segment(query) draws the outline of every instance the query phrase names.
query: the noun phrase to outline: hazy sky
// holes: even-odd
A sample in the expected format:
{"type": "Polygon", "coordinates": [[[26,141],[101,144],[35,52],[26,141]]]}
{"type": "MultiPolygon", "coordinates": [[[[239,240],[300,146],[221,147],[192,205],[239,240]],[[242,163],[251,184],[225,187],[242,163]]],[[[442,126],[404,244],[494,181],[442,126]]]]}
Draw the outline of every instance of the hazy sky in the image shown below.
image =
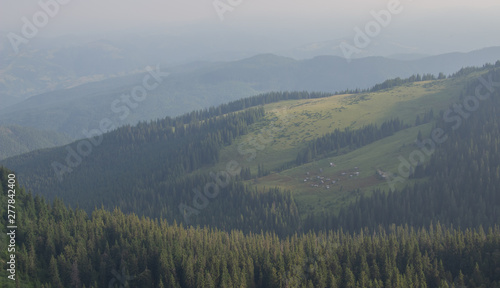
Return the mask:
{"type": "MultiPolygon", "coordinates": [[[[129,31],[141,29],[154,29],[174,33],[183,29],[211,29],[213,33],[228,31],[243,31],[265,35],[296,34],[299,42],[335,40],[344,37],[354,37],[354,27],[362,27],[373,19],[369,11],[379,11],[386,8],[389,2],[398,0],[353,0],[349,1],[315,0],[300,1],[294,0],[218,0],[225,5],[232,3],[231,10],[223,14],[223,22],[216,11],[213,0],[64,0],[67,4],[59,5],[59,10],[39,32],[38,36],[52,36],[65,34],[92,33],[106,33],[110,31],[129,31]]],[[[464,42],[482,40],[477,46],[489,46],[500,45],[500,27],[500,4],[498,0],[400,0],[402,12],[393,16],[390,25],[383,31],[388,35],[395,33],[402,35],[406,32],[414,37],[420,26],[436,32],[433,37],[454,37],[464,42]],[[471,40],[463,39],[465,32],[471,40]]],[[[0,30],[7,32],[21,33],[23,16],[32,21],[33,15],[42,10],[40,3],[58,3],[53,0],[29,1],[21,0],[0,0],[0,30]]],[[[464,47],[456,50],[469,49],[464,47]]]]}
{"type": "MultiPolygon", "coordinates": [[[[140,25],[146,26],[150,25],[176,23],[184,24],[199,21],[220,21],[213,4],[214,0],[64,0],[70,3],[61,6],[59,11],[45,28],[46,33],[65,33],[88,29],[123,29],[140,25]]],[[[233,11],[224,14],[225,21],[220,24],[230,25],[234,22],[259,21],[259,19],[273,19],[277,22],[295,20],[317,22],[341,19],[364,20],[371,10],[379,10],[385,8],[389,1],[385,0],[359,0],[343,1],[309,0],[305,1],[289,0],[231,0],[220,0],[220,3],[236,3],[233,11]]],[[[499,5],[498,0],[443,0],[400,0],[407,16],[423,16],[433,10],[454,9],[458,7],[475,9],[495,6],[498,13],[499,5]]],[[[0,19],[2,30],[13,31],[19,30],[22,25],[21,17],[26,17],[30,20],[34,14],[41,9],[38,1],[1,0],[0,19]]],[[[41,2],[48,3],[56,0],[41,0],[41,2]]]]}

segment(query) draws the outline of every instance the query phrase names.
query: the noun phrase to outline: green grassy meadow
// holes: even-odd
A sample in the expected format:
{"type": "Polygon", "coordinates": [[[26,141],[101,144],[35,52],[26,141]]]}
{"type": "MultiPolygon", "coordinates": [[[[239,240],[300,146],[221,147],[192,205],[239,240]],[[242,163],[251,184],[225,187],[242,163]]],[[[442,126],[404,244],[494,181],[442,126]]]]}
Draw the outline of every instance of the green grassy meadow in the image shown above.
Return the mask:
{"type": "MultiPolygon", "coordinates": [[[[397,172],[399,163],[398,156],[407,157],[417,147],[413,144],[420,130],[426,138],[432,129],[433,122],[414,127],[417,115],[421,116],[433,109],[435,117],[459,99],[459,92],[467,79],[454,78],[411,83],[381,91],[370,93],[336,95],[325,98],[282,101],[264,106],[267,114],[264,120],[251,126],[251,132],[221,150],[219,164],[205,169],[209,171],[224,170],[229,161],[236,161],[242,167],[251,169],[252,174],[257,174],[259,164],[272,173],[264,177],[248,181],[249,184],[261,187],[278,187],[292,191],[302,214],[311,212],[336,211],[362,194],[366,195],[375,189],[388,191],[390,186],[376,171],[382,171],[389,174],[397,172]],[[306,142],[338,129],[350,128],[354,130],[373,123],[379,124],[396,117],[412,126],[393,135],[352,151],[342,151],[341,155],[330,155],[316,161],[277,172],[283,164],[295,161],[298,151],[305,146],[306,142]]],[[[407,180],[402,184],[398,183],[395,188],[411,183],[415,180],[407,180]]]]}

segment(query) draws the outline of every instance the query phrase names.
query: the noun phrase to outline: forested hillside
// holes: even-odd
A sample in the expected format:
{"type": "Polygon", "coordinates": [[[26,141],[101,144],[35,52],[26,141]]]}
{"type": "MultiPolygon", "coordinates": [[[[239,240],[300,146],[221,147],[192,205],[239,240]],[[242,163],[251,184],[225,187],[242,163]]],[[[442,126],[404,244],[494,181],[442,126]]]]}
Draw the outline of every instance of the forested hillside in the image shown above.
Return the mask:
{"type": "Polygon", "coordinates": [[[41,131],[31,128],[23,127],[15,125],[10,126],[0,126],[0,147],[3,147],[0,151],[0,160],[32,151],[40,149],[64,145],[71,142],[71,138],[63,134],[49,131],[41,131]]]}
{"type": "MultiPolygon", "coordinates": [[[[496,228],[485,231],[481,228],[470,230],[449,229],[437,223],[426,229],[416,229],[405,226],[391,226],[387,229],[361,230],[354,234],[348,234],[339,230],[326,233],[295,235],[279,239],[275,233],[244,234],[237,230],[229,232],[206,228],[188,228],[159,219],[140,218],[133,214],[126,215],[119,211],[95,210],[90,217],[83,210],[67,209],[59,199],[50,205],[41,197],[27,194],[16,185],[17,226],[16,281],[6,280],[7,270],[0,271],[2,287],[116,287],[120,286],[143,287],[500,287],[500,229],[496,228]]],[[[0,168],[0,188],[2,203],[6,203],[10,171],[0,168]]],[[[6,234],[6,209],[0,206],[2,235],[6,234]]],[[[3,248],[0,257],[4,263],[8,256],[3,248]]]]}
{"type": "Polygon", "coordinates": [[[263,229],[285,235],[294,231],[298,221],[298,213],[291,195],[278,189],[262,189],[252,188],[238,180],[245,171],[238,165],[228,166],[217,179],[206,173],[191,173],[202,167],[208,167],[219,161],[219,150],[232,142],[236,137],[246,134],[250,125],[265,116],[263,108],[255,106],[287,99],[303,99],[325,97],[329,94],[294,93],[272,93],[232,102],[215,108],[198,111],[175,118],[170,118],[124,127],[100,137],[95,137],[86,143],[97,143],[86,156],[76,154],[81,141],[63,147],[26,154],[4,162],[9,167],[18,167],[19,177],[30,190],[40,193],[51,200],[58,196],[73,207],[77,206],[90,213],[96,206],[111,209],[118,206],[126,213],[133,212],[151,217],[162,217],[171,221],[195,223],[199,225],[210,225],[224,229],[238,228],[244,231],[258,232],[263,229]],[[217,183],[217,188],[210,188],[216,200],[211,203],[203,202],[194,211],[193,204],[199,198],[198,191],[204,191],[212,183],[217,183]],[[254,107],[242,111],[246,107],[254,107]]]}
{"type": "MultiPolygon", "coordinates": [[[[500,66],[487,65],[481,68],[462,69],[449,80],[461,83],[461,88],[447,110],[421,112],[411,123],[392,117],[381,123],[331,131],[295,147],[283,161],[280,172],[266,170],[262,158],[257,158],[258,172],[221,154],[241,141],[246,135],[259,133],[272,124],[277,132],[273,144],[288,140],[297,125],[288,123],[288,130],[271,121],[265,105],[285,102],[327,100],[330,95],[299,92],[266,94],[183,115],[120,128],[109,133],[73,143],[64,147],[35,152],[2,161],[10,170],[0,168],[1,203],[8,203],[7,191],[15,188],[17,234],[16,239],[17,287],[104,287],[126,285],[138,287],[500,287],[500,199],[498,192],[500,185],[500,117],[500,66]],[[300,186],[265,185],[268,177],[279,176],[287,171],[357,153],[366,147],[376,147],[389,140],[403,142],[392,155],[397,162],[396,168],[377,175],[377,189],[369,191],[333,189],[307,190],[320,195],[336,194],[353,199],[339,210],[313,210],[296,198],[300,186]],[[14,173],[18,182],[29,187],[31,194],[7,183],[14,173]],[[82,150],[83,141],[89,143],[90,150],[82,150]]],[[[423,79],[389,80],[386,93],[403,93],[423,79]]],[[[0,207],[2,235],[7,235],[7,205],[0,207]]],[[[345,100],[360,101],[366,94],[334,100],[346,104],[345,100]]],[[[441,79],[423,83],[427,90],[440,83],[441,79]]],[[[14,283],[6,280],[8,271],[3,269],[0,284],[14,283]]],[[[5,249],[0,252],[1,262],[10,257],[5,249]]],[[[384,158],[388,155],[369,155],[384,158]]]]}
{"type": "MultiPolygon", "coordinates": [[[[495,96],[470,115],[458,131],[451,130],[447,142],[438,147],[433,155],[412,168],[411,178],[392,182],[408,186],[402,190],[386,193],[391,183],[372,193],[338,189],[332,192],[352,201],[352,206],[344,206],[341,212],[310,209],[303,205],[304,197],[298,202],[296,187],[261,184],[261,177],[271,174],[266,163],[259,159],[258,171],[234,160],[221,159],[221,152],[243,136],[260,130],[270,124],[268,114],[261,105],[300,99],[321,99],[330,95],[321,93],[291,92],[287,93],[268,93],[180,116],[123,127],[109,133],[73,143],[64,147],[31,153],[2,161],[5,166],[18,171],[18,177],[28,189],[51,200],[57,196],[73,207],[78,207],[90,213],[96,208],[102,207],[108,210],[118,207],[125,213],[132,213],[179,223],[215,227],[224,230],[238,229],[247,232],[272,231],[281,236],[304,231],[344,228],[348,230],[389,225],[393,223],[427,227],[432,220],[463,227],[491,226],[497,223],[499,202],[496,196],[498,161],[490,151],[496,151],[498,132],[496,124],[498,104],[495,96]],[[475,129],[480,123],[489,123],[481,130],[475,129]],[[462,170],[471,162],[475,170],[462,170]],[[460,177],[464,171],[468,171],[467,177],[460,177]]],[[[330,156],[337,156],[389,137],[413,125],[392,117],[380,125],[367,125],[357,129],[334,130],[299,146],[291,156],[292,161],[283,158],[280,168],[284,170],[330,156]]],[[[453,76],[468,81],[461,92],[462,100],[473,92],[479,82],[473,74],[498,80],[498,67],[488,65],[483,68],[462,70],[453,76]]],[[[431,111],[412,121],[416,127],[442,119],[433,125],[449,130],[442,115],[431,111]]],[[[415,81],[430,81],[431,75],[400,80],[386,81],[384,85],[403,91],[415,81]]],[[[377,188],[384,184],[384,180],[376,180],[377,188]]]]}
{"type": "MultiPolygon", "coordinates": [[[[426,227],[432,222],[439,221],[443,224],[458,227],[494,226],[500,222],[500,156],[499,152],[500,138],[500,89],[494,89],[494,83],[500,83],[500,69],[492,70],[480,80],[476,79],[467,83],[466,88],[461,94],[460,100],[463,105],[475,105],[473,110],[461,110],[467,114],[448,114],[443,110],[433,130],[429,135],[416,135],[416,141],[426,141],[424,146],[413,145],[415,150],[431,154],[429,161],[411,165],[409,179],[426,179],[426,181],[387,193],[383,191],[376,191],[369,197],[360,197],[354,204],[344,208],[339,215],[323,215],[316,217],[311,216],[305,226],[317,229],[337,229],[341,227],[355,231],[363,227],[375,228],[381,225],[386,226],[394,223],[398,225],[406,224],[416,227],[426,227]],[[435,137],[432,133],[442,130],[443,143],[434,142],[435,137]],[[470,95],[484,95],[483,99],[474,102],[470,95]],[[479,91],[484,94],[477,94],[477,87],[484,87],[479,91]]],[[[388,180],[388,184],[408,181],[400,175],[393,175],[388,180]]]]}
{"type": "Polygon", "coordinates": [[[498,0],[460,1],[269,1],[218,0],[206,1],[72,1],[66,0],[0,1],[0,76],[0,288],[500,288],[500,39],[498,35],[500,4],[498,0]]]}

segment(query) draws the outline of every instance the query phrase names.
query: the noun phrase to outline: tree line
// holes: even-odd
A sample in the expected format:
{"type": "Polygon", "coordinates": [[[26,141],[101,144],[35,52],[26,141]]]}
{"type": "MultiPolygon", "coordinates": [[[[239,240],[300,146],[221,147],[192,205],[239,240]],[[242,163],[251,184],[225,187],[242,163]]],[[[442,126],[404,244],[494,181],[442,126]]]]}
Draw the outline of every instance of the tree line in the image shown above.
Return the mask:
{"type": "MultiPolygon", "coordinates": [[[[500,228],[494,227],[485,231],[482,227],[463,230],[445,227],[438,222],[426,228],[416,229],[406,225],[361,229],[351,234],[340,229],[326,232],[299,234],[281,237],[272,232],[244,233],[240,230],[224,231],[213,228],[188,228],[176,223],[170,224],[165,220],[140,217],[134,214],[125,214],[118,209],[111,211],[96,208],[89,217],[83,210],[67,208],[59,199],[50,204],[41,197],[32,195],[16,186],[17,196],[18,232],[16,242],[17,277],[15,281],[5,283],[6,269],[0,271],[4,287],[76,287],[121,287],[127,285],[131,287],[400,287],[500,287],[500,228]]],[[[6,203],[7,175],[11,172],[0,167],[1,202],[6,203]]],[[[0,208],[2,233],[6,228],[6,212],[3,204],[0,208]]],[[[8,256],[3,248],[0,252],[0,259],[4,264],[8,256]]]]}
{"type": "MultiPolygon", "coordinates": [[[[430,223],[438,221],[444,225],[465,228],[474,228],[479,226],[492,227],[500,223],[500,197],[498,193],[500,186],[500,120],[500,92],[498,88],[476,111],[470,112],[467,118],[462,119],[460,127],[453,129],[456,122],[444,117],[439,118],[435,126],[445,132],[447,137],[445,142],[436,146],[434,152],[427,161],[415,166],[409,178],[422,180],[415,184],[408,184],[402,189],[390,192],[379,190],[361,196],[352,204],[342,209],[338,215],[327,212],[308,216],[305,225],[316,231],[341,228],[355,231],[364,227],[374,229],[380,225],[386,227],[392,224],[401,225],[407,224],[416,227],[427,227],[430,223]]],[[[464,95],[474,95],[476,88],[482,83],[477,79],[465,84],[464,95]]],[[[496,83],[500,82],[500,69],[493,69],[487,78],[496,83]]],[[[425,139],[431,139],[432,135],[426,135],[425,139]]],[[[422,149],[415,144],[414,149],[422,149]]],[[[394,180],[396,175],[388,180],[394,180]]]]}
{"type": "Polygon", "coordinates": [[[318,159],[318,157],[325,157],[334,151],[338,155],[342,149],[346,148],[349,150],[353,150],[374,142],[383,138],[393,135],[394,133],[409,127],[409,125],[405,125],[402,121],[397,118],[382,122],[384,123],[379,127],[375,124],[366,125],[359,129],[353,130],[348,127],[343,130],[343,131],[337,128],[332,132],[324,135],[308,142],[306,147],[299,151],[295,162],[297,166],[318,159]]]}

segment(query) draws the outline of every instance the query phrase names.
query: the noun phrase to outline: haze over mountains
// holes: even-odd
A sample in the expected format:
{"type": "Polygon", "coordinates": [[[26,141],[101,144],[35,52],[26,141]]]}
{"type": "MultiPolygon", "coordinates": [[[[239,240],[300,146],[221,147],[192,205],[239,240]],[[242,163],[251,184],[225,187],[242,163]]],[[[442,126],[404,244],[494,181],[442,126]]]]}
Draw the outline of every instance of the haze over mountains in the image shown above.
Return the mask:
{"type": "MultiPolygon", "coordinates": [[[[436,75],[440,73],[450,74],[463,67],[493,63],[500,58],[500,47],[492,47],[466,53],[457,52],[425,57],[411,54],[395,55],[391,58],[371,57],[348,60],[337,56],[318,56],[310,59],[300,60],[272,54],[261,54],[234,61],[197,61],[184,64],[153,64],[152,68],[162,75],[160,86],[149,91],[143,101],[133,101],[132,105],[125,102],[122,95],[130,95],[134,87],[140,87],[145,76],[149,75],[147,63],[174,63],[188,60],[173,59],[171,55],[199,55],[204,48],[199,46],[197,51],[190,50],[178,42],[170,46],[160,44],[170,42],[165,39],[145,38],[135,48],[132,41],[125,39],[86,42],[84,38],[70,38],[46,43],[42,39],[33,44],[39,49],[27,49],[18,55],[2,54],[2,69],[0,73],[1,92],[0,125],[4,127],[3,132],[13,130],[6,126],[15,125],[31,129],[30,135],[42,135],[45,130],[58,136],[39,141],[31,138],[13,134],[0,133],[0,140],[6,147],[2,152],[0,159],[41,148],[45,148],[68,143],[70,139],[86,138],[84,131],[98,129],[102,119],[110,119],[115,127],[169,116],[174,117],[188,112],[271,91],[317,91],[333,93],[346,90],[365,89],[390,78],[429,73],[436,75]],[[78,46],[66,45],[70,39],[78,46]],[[145,46],[152,48],[145,53],[145,46]],[[36,95],[31,95],[44,91],[50,91],[36,95]]],[[[241,57],[244,55],[222,54],[226,57],[241,57]]],[[[220,60],[222,56],[212,56],[220,60]]]]}
{"type": "MultiPolygon", "coordinates": [[[[500,47],[492,47],[466,53],[451,53],[414,60],[399,60],[380,57],[370,57],[353,60],[349,62],[338,56],[320,56],[305,60],[300,60],[269,54],[262,54],[241,60],[225,62],[193,62],[189,64],[174,66],[162,66],[158,64],[154,69],[164,74],[158,87],[148,92],[144,100],[136,103],[125,118],[122,112],[116,113],[125,103],[118,104],[123,94],[130,94],[133,88],[141,84],[144,77],[149,74],[143,66],[141,73],[125,76],[117,76],[113,73],[124,71],[143,61],[127,61],[129,66],[125,67],[119,59],[131,57],[115,49],[99,50],[92,52],[84,49],[85,53],[94,53],[101,56],[89,58],[97,63],[101,61],[102,67],[79,57],[78,49],[73,59],[81,61],[74,64],[79,70],[74,79],[81,79],[88,75],[99,75],[113,78],[45,93],[31,97],[19,103],[3,108],[0,112],[0,125],[16,124],[43,130],[51,130],[65,134],[75,139],[84,137],[81,130],[97,128],[100,120],[108,117],[118,126],[170,116],[177,116],[187,112],[270,91],[319,91],[332,93],[349,89],[365,89],[390,78],[400,77],[404,78],[417,73],[423,74],[428,73],[436,75],[441,72],[449,74],[463,67],[493,63],[500,58],[500,47]]],[[[52,67],[60,67],[53,58],[51,66],[39,71],[46,73],[52,67]]],[[[29,82],[29,78],[17,76],[24,81],[29,82]]],[[[55,68],[54,74],[63,73],[55,68]]],[[[62,84],[69,85],[70,79],[62,84]]],[[[70,55],[68,51],[62,55],[70,55]]],[[[35,75],[33,79],[41,79],[35,75]]],[[[11,73],[6,71],[4,75],[11,73]]]]}
{"type": "Polygon", "coordinates": [[[213,287],[286,288],[337,287],[432,287],[447,288],[500,287],[500,39],[498,35],[500,4],[497,0],[396,0],[374,1],[275,0],[103,1],[42,0],[38,1],[3,1],[0,11],[0,267],[0,287],[53,288],[167,287],[184,288],[213,287]]]}

